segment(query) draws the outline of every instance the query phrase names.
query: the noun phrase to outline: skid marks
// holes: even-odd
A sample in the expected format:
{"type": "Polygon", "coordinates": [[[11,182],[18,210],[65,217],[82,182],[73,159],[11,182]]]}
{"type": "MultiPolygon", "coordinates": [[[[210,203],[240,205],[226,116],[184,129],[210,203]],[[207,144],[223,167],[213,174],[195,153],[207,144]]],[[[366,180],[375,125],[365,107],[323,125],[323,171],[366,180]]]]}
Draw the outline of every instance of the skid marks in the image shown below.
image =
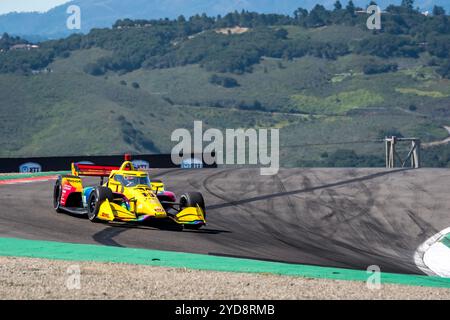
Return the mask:
{"type": "Polygon", "coordinates": [[[209,175],[203,182],[203,187],[213,196],[222,200],[222,204],[215,207],[219,211],[231,208],[240,215],[242,223],[249,223],[248,232],[259,233],[261,241],[269,243],[276,241],[284,247],[289,247],[291,256],[313,257],[317,260],[327,260],[329,264],[337,266],[356,266],[364,268],[371,264],[383,263],[389,270],[410,272],[414,269],[411,263],[412,259],[406,256],[403,250],[398,251],[396,239],[403,237],[389,224],[389,219],[375,211],[377,205],[375,197],[379,191],[379,181],[373,182],[374,178],[384,176],[379,174],[362,176],[353,171],[348,176],[338,177],[344,182],[326,180],[326,176],[315,174],[315,171],[305,170],[298,170],[287,175],[282,172],[277,176],[263,177],[247,173],[242,181],[244,185],[234,186],[239,190],[248,190],[249,192],[237,193],[230,189],[216,187],[236,176],[243,175],[240,170],[230,170],[209,175]]]}

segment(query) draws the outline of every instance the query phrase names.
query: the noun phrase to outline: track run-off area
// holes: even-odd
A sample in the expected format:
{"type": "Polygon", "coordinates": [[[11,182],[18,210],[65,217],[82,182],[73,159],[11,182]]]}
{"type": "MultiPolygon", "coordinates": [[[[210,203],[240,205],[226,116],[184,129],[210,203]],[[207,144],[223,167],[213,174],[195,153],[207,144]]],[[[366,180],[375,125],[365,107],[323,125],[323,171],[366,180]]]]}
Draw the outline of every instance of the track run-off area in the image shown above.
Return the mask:
{"type": "MultiPolygon", "coordinates": [[[[165,225],[128,225],[120,223],[91,223],[86,218],[56,213],[52,208],[54,175],[28,183],[0,184],[0,238],[48,241],[62,243],[97,245],[89,248],[101,256],[96,250],[119,250],[123,248],[146,249],[168,252],[171,265],[206,269],[209,263],[214,270],[220,270],[219,264],[225,261],[231,265],[236,261],[245,264],[254,272],[271,270],[262,268],[265,262],[267,266],[283,265],[298,275],[306,274],[308,266],[366,271],[369,266],[378,266],[384,274],[429,275],[417,262],[417,250],[432,237],[450,226],[450,169],[393,170],[379,169],[282,169],[276,176],[261,176],[258,169],[150,170],[151,178],[164,180],[167,189],[179,194],[188,191],[201,191],[206,199],[208,226],[198,231],[179,231],[165,225]],[[183,265],[183,253],[195,253],[198,261],[183,265]]],[[[17,242],[12,246],[33,248],[33,244],[17,242]]],[[[442,286],[450,287],[449,279],[442,279],[442,286]]],[[[68,250],[49,243],[57,251],[68,250]]],[[[96,179],[85,179],[89,184],[96,184],[96,179]]]]}

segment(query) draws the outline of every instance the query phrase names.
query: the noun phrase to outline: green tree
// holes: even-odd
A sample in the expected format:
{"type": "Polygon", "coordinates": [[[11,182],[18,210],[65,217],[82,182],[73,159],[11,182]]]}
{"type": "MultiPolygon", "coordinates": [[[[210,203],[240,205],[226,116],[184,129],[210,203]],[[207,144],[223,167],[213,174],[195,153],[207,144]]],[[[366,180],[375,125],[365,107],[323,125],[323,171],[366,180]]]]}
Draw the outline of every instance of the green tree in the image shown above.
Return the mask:
{"type": "Polygon", "coordinates": [[[412,10],[414,6],[414,0],[402,0],[401,6],[409,9],[412,10]]]}
{"type": "Polygon", "coordinates": [[[308,18],[308,26],[314,27],[318,27],[323,26],[328,24],[328,20],[330,15],[330,13],[324,6],[320,5],[316,5],[311,11],[308,18]]]}
{"type": "Polygon", "coordinates": [[[306,21],[309,15],[308,10],[302,8],[298,8],[298,9],[294,11],[294,17],[296,24],[303,26],[306,26],[306,21]]]}
{"type": "Polygon", "coordinates": [[[355,13],[356,8],[354,2],[351,0],[350,0],[346,7],[347,12],[351,14],[353,16],[355,13]]]}
{"type": "Polygon", "coordinates": [[[436,16],[442,16],[446,15],[446,12],[444,8],[440,6],[435,5],[433,9],[433,15],[436,16]]]}
{"type": "Polygon", "coordinates": [[[338,0],[334,3],[334,10],[337,11],[342,10],[343,7],[340,1],[338,0]]]}

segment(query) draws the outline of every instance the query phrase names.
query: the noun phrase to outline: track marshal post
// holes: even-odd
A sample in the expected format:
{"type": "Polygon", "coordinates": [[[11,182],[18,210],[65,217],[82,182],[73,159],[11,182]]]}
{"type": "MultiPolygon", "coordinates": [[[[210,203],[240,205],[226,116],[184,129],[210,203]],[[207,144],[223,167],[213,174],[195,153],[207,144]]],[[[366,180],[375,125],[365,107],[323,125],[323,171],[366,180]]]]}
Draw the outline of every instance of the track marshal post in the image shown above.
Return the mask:
{"type": "Polygon", "coordinates": [[[391,169],[396,167],[399,162],[402,168],[404,168],[409,160],[411,164],[411,168],[416,169],[421,168],[420,157],[421,140],[417,138],[401,138],[394,136],[390,137],[385,137],[385,144],[386,156],[385,154],[386,162],[386,168],[391,169]],[[407,155],[405,159],[401,158],[397,151],[397,146],[403,142],[410,142],[411,146],[407,155]]]}

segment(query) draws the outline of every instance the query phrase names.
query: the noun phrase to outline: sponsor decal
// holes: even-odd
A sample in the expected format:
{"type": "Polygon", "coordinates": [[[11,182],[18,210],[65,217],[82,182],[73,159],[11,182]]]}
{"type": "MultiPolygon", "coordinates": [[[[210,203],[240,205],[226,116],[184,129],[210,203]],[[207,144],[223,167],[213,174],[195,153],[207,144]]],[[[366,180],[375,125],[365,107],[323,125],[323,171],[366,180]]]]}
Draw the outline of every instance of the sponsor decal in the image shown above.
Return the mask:
{"type": "Polygon", "coordinates": [[[150,169],[150,165],[149,162],[142,160],[135,160],[133,161],[132,162],[133,166],[138,170],[146,170],[150,169]]]}
{"type": "Polygon", "coordinates": [[[182,161],[181,166],[182,169],[199,169],[203,168],[203,161],[200,160],[196,158],[192,159],[186,159],[182,161]]]}
{"type": "Polygon", "coordinates": [[[93,162],[89,161],[79,161],[81,162],[77,162],[76,164],[87,165],[95,165],[93,162]]]}
{"type": "Polygon", "coordinates": [[[62,189],[61,204],[63,206],[65,206],[68,198],[71,193],[76,192],[76,188],[74,187],[70,184],[65,184],[62,189]]]}
{"type": "Polygon", "coordinates": [[[108,214],[102,212],[100,216],[106,218],[110,217],[109,216],[108,214]]]}
{"type": "Polygon", "coordinates": [[[65,181],[72,184],[77,184],[81,183],[81,180],[79,179],[72,179],[66,178],[65,181]]]}
{"type": "Polygon", "coordinates": [[[40,164],[36,163],[28,162],[29,163],[22,164],[19,168],[19,172],[22,173],[35,173],[42,172],[42,168],[40,164]]]}

